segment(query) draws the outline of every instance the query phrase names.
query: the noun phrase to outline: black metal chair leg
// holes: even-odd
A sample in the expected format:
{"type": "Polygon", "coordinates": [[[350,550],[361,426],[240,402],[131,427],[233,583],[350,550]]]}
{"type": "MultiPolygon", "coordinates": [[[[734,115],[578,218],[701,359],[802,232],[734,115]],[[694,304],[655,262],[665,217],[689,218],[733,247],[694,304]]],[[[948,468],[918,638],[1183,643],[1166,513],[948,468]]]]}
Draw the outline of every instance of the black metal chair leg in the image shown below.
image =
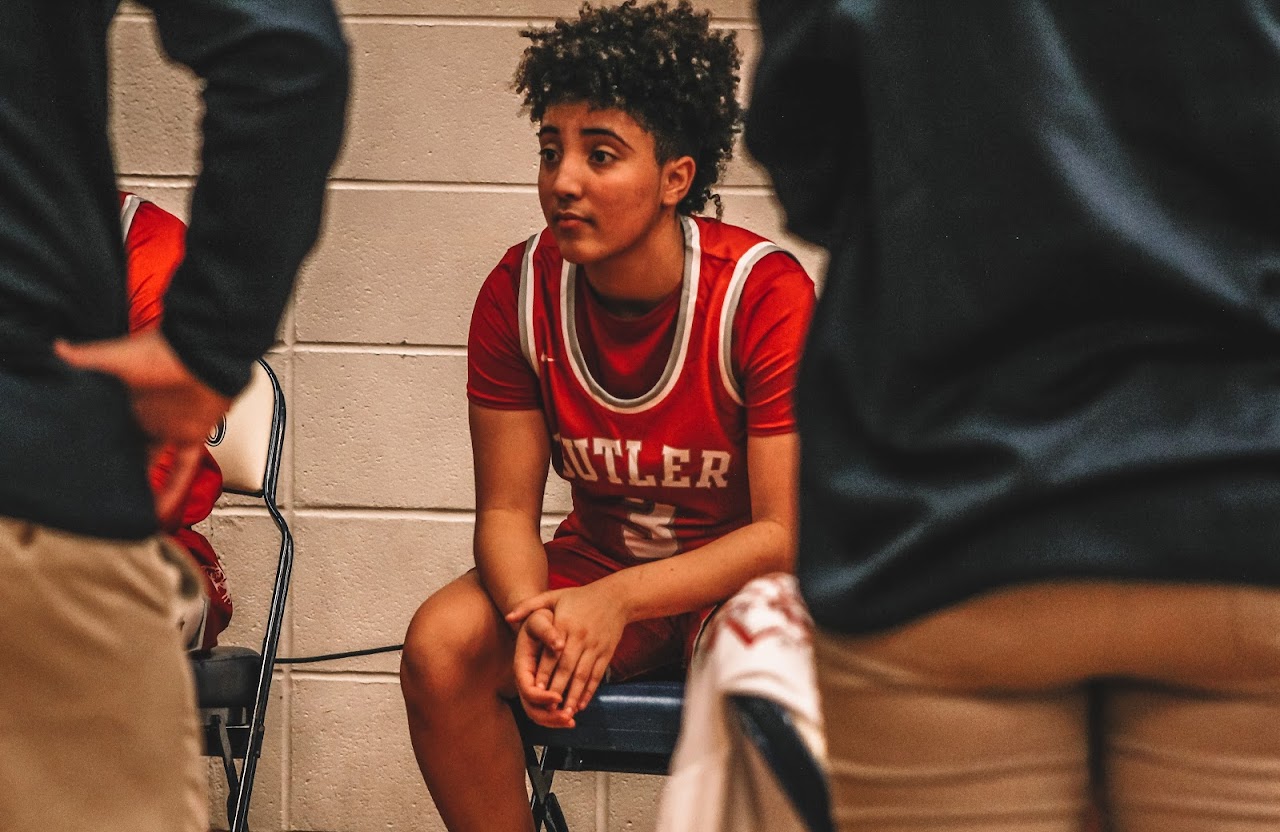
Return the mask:
{"type": "MultiPolygon", "coordinates": [[[[210,719],[218,733],[220,746],[221,758],[229,790],[229,804],[234,807],[234,801],[238,793],[239,778],[235,767],[231,743],[226,724],[222,717],[215,715],[210,719]]],[[[229,823],[234,811],[229,810],[228,817],[229,823]]]]}
{"type": "MultiPolygon", "coordinates": [[[[555,769],[549,766],[548,752],[544,749],[540,760],[535,754],[531,746],[525,746],[526,768],[531,787],[530,809],[533,815],[535,832],[541,832],[546,821],[548,832],[566,832],[566,830],[553,830],[554,819],[548,819],[549,803],[555,802],[555,797],[551,792],[555,769]]],[[[558,803],[554,811],[559,812],[558,803]]]]}
{"type": "Polygon", "coordinates": [[[569,832],[567,824],[557,798],[555,794],[548,794],[546,804],[547,811],[546,820],[546,824],[547,832],[569,832]]]}
{"type": "MultiPolygon", "coordinates": [[[[215,715],[210,718],[211,725],[216,729],[219,740],[219,750],[228,787],[228,796],[226,802],[226,814],[229,828],[234,828],[235,809],[240,791],[240,780],[235,767],[230,738],[225,720],[219,715],[215,715]]],[[[247,822],[242,825],[243,832],[249,832],[247,822]]]]}
{"type": "Polygon", "coordinates": [[[834,832],[826,776],[803,741],[785,709],[772,700],[744,694],[731,695],[735,716],[744,734],[760,752],[774,773],[779,785],[810,832],[834,832]]]}

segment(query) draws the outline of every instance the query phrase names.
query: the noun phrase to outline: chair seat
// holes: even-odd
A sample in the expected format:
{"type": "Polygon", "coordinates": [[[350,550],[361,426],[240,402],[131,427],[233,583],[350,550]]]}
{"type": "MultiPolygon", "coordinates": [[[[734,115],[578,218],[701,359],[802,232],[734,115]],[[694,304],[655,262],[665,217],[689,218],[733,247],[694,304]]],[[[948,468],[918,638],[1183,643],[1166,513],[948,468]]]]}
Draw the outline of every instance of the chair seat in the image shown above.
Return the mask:
{"type": "Polygon", "coordinates": [[[246,647],[213,647],[210,651],[193,655],[191,661],[196,687],[198,706],[202,708],[226,708],[251,706],[255,700],[262,659],[258,652],[246,647]]]}
{"type": "Polygon", "coordinates": [[[523,740],[531,745],[582,750],[671,755],[679,734],[685,684],[681,681],[641,681],[602,685],[586,708],[575,717],[576,727],[571,729],[548,729],[529,720],[518,702],[512,704],[523,740]]]}

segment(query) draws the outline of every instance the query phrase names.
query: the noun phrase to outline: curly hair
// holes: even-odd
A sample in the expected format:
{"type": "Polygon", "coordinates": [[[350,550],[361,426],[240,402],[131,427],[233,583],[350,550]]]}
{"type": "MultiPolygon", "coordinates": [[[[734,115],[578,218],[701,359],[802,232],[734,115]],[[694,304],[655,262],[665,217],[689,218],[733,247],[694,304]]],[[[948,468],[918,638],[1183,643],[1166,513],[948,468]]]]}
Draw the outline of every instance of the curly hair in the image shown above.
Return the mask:
{"type": "Polygon", "coordinates": [[[741,127],[742,111],[736,95],[741,59],[734,32],[713,33],[709,27],[710,12],[696,12],[687,0],[680,0],[673,6],[664,0],[638,5],[637,0],[625,0],[620,5],[595,7],[584,1],[576,19],[560,19],[551,28],[522,30],[521,34],[530,40],[515,74],[514,84],[532,121],[540,122],[548,108],[557,104],[583,102],[594,108],[623,110],[654,136],[659,163],[687,155],[694,159],[697,169],[689,191],[677,206],[679,214],[700,213],[710,199],[722,213],[719,196],[711,193],[732,153],[734,137],[741,127]]]}

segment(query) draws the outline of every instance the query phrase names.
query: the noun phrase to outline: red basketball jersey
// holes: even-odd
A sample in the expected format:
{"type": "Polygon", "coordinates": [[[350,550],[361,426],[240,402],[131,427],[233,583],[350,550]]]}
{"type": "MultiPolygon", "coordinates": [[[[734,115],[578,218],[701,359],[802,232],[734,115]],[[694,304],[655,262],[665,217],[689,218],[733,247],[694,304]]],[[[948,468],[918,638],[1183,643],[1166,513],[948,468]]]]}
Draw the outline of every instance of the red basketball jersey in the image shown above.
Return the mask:
{"type": "MultiPolygon", "coordinates": [[[[120,215],[127,260],[127,283],[129,332],[140,332],[159,325],[164,294],[185,252],[185,224],[177,217],[135,194],[119,191],[120,215]]],[[[216,553],[207,539],[190,527],[207,518],[222,492],[223,478],[217,463],[207,449],[202,449],[201,461],[182,507],[182,515],[167,519],[163,528],[188,550],[204,572],[209,603],[201,647],[207,649],[215,645],[219,634],[227,628],[233,607],[225,574],[216,553]]],[[[174,456],[174,449],[166,448],[152,460],[149,473],[153,487],[158,488],[168,479],[174,456]]]]}
{"type": "MultiPolygon", "coordinates": [[[[622,564],[661,558],[699,547],[751,521],[746,452],[747,418],[742,386],[731,361],[734,316],[744,285],[759,260],[781,248],[744,229],[709,220],[684,218],[685,250],[684,276],[674,313],[674,331],[661,375],[650,388],[626,399],[605,388],[592,372],[579,329],[582,317],[575,309],[588,289],[578,267],[563,260],[551,234],[545,231],[529,239],[522,252],[518,295],[520,349],[537,378],[551,440],[554,469],[572,485],[573,510],[555,536],[576,535],[605,556],[622,564]]],[[[801,267],[788,257],[787,262],[803,275],[801,267]]]]}

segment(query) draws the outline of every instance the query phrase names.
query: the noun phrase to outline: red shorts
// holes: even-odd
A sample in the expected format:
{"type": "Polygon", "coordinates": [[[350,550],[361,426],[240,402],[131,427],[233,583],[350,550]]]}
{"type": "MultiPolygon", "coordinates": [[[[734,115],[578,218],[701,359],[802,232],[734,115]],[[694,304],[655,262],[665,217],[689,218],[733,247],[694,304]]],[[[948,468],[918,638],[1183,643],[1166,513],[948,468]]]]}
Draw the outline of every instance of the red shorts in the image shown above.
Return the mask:
{"type": "MultiPolygon", "coordinates": [[[[621,681],[666,668],[687,668],[698,633],[714,607],[673,616],[639,621],[627,625],[610,663],[608,680],[621,681]]],[[[554,589],[582,586],[627,567],[594,551],[579,537],[567,536],[552,540],[545,545],[548,560],[549,588],[554,589]]]]}

